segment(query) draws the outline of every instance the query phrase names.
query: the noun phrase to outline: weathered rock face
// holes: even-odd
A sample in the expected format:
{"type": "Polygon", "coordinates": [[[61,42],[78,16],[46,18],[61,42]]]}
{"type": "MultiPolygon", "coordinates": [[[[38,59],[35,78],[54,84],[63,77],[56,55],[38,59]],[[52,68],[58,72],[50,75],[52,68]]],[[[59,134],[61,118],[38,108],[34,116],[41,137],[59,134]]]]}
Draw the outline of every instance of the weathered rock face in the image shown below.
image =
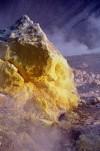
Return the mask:
{"type": "Polygon", "coordinates": [[[13,97],[17,100],[24,101],[29,99],[33,99],[35,108],[35,112],[41,112],[41,117],[45,118],[54,119],[58,117],[60,113],[67,111],[65,110],[70,110],[74,107],[77,107],[78,103],[78,97],[74,82],[74,79],[72,71],[70,67],[66,61],[59,52],[47,38],[43,31],[40,28],[39,24],[34,23],[26,16],[24,16],[16,22],[14,26],[12,26],[6,30],[1,32],[0,39],[1,39],[0,44],[0,58],[1,56],[0,63],[0,92],[7,94],[13,97]]]}

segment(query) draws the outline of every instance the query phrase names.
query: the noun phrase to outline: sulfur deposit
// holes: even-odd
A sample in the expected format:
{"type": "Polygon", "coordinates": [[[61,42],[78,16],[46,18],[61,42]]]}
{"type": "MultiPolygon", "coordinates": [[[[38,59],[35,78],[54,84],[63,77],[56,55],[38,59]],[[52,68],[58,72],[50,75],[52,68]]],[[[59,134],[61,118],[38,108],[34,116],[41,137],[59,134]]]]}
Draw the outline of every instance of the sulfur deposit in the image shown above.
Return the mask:
{"type": "Polygon", "coordinates": [[[28,16],[24,16],[18,20],[14,25],[6,29],[7,30],[0,31],[0,92],[7,95],[12,96],[15,100],[24,104],[26,100],[32,99],[33,102],[34,114],[38,115],[42,118],[55,119],[59,116],[59,114],[68,111],[66,110],[71,110],[78,105],[78,95],[75,86],[74,82],[74,78],[71,67],[70,67],[65,59],[49,40],[38,24],[30,20],[28,16]]]}

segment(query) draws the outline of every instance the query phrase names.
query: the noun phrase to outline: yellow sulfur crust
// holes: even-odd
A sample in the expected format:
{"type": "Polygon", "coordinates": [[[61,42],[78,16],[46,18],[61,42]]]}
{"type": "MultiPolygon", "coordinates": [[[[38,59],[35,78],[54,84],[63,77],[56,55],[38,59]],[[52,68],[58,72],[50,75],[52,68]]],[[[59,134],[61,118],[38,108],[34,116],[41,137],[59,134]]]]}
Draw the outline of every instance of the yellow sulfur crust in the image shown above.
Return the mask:
{"type": "Polygon", "coordinates": [[[75,87],[74,78],[72,71],[70,67],[67,62],[56,48],[50,43],[45,35],[43,35],[42,40],[38,41],[34,40],[34,36],[29,42],[29,39],[21,40],[17,40],[14,38],[10,38],[12,39],[7,42],[7,48],[5,51],[4,55],[0,61],[0,92],[5,93],[14,97],[17,96],[16,99],[18,99],[22,101],[26,99],[28,100],[31,94],[32,97],[33,95],[33,100],[37,107],[42,113],[43,111],[43,115],[51,119],[55,119],[62,112],[64,112],[68,110],[71,110],[78,105],[78,100],[79,98],[75,87]],[[20,93],[23,92],[24,97],[20,98],[20,93]]]}

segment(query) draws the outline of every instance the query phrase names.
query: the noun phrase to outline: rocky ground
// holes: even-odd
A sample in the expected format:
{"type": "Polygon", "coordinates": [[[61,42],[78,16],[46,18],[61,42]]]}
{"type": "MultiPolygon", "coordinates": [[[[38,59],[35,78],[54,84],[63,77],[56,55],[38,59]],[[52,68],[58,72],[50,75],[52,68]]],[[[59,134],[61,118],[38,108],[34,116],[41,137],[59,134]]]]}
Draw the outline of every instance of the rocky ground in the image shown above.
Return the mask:
{"type": "Polygon", "coordinates": [[[93,54],[91,55],[87,55],[77,56],[69,57],[69,61],[74,70],[75,75],[75,79],[79,93],[82,99],[84,99],[88,100],[88,98],[93,96],[94,97],[100,99],[99,96],[100,98],[100,54],[93,54]]]}
{"type": "MultiPolygon", "coordinates": [[[[71,121],[72,125],[70,126],[72,126],[69,131],[69,136],[67,132],[66,136],[71,139],[68,140],[70,140],[66,147],[65,147],[64,151],[100,151],[100,54],[92,54],[90,55],[86,55],[69,57],[68,60],[73,68],[75,75],[75,79],[79,95],[80,95],[80,100],[81,102],[78,108],[72,113],[75,114],[76,114],[76,119],[75,117],[73,121],[71,121]]],[[[64,140],[66,140],[65,137],[64,140]]]]}

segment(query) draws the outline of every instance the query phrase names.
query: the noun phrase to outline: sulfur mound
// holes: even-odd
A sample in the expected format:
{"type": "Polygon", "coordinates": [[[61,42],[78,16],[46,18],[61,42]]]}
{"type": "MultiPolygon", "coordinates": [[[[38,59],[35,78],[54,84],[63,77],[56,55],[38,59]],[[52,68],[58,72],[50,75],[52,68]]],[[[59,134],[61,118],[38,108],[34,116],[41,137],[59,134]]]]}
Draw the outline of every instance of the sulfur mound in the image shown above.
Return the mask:
{"type": "Polygon", "coordinates": [[[53,45],[48,39],[47,37],[40,27],[39,24],[35,23],[29,19],[29,17],[25,15],[17,21],[14,25],[10,27],[5,30],[1,31],[0,36],[0,58],[1,56],[0,63],[0,92],[10,95],[18,100],[23,101],[28,100],[31,96],[33,100],[36,111],[40,113],[43,117],[51,119],[55,119],[60,113],[65,112],[72,109],[78,105],[78,95],[75,86],[74,81],[74,77],[71,69],[67,62],[60,53],[53,45]],[[17,94],[24,92],[22,98],[17,94]]]}

